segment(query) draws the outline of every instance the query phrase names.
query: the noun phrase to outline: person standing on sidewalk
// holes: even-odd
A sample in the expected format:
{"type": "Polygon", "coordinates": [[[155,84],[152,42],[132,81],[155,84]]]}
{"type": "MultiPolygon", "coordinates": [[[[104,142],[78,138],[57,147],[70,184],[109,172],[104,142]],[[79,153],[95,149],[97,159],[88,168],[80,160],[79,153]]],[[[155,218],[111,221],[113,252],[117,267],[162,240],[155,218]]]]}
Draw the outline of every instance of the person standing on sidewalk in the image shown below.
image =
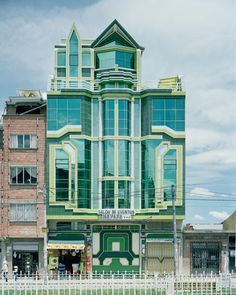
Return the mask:
{"type": "Polygon", "coordinates": [[[8,281],[8,264],[6,260],[3,261],[2,272],[3,278],[7,283],[8,281]]]}

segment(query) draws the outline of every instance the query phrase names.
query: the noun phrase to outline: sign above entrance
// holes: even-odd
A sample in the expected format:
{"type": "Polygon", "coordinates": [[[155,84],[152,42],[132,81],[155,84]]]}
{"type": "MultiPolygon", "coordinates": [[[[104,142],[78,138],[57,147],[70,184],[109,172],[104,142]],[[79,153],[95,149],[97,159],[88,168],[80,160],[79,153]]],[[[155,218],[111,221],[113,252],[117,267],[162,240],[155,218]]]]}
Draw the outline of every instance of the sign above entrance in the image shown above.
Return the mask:
{"type": "Polygon", "coordinates": [[[84,241],[70,241],[64,240],[66,241],[58,240],[49,240],[48,243],[47,249],[64,249],[83,250],[85,247],[84,241]]]}
{"type": "Polygon", "coordinates": [[[102,210],[98,210],[98,214],[101,215],[102,219],[109,220],[122,220],[131,219],[131,216],[135,215],[135,211],[130,209],[100,209],[102,210]]]}

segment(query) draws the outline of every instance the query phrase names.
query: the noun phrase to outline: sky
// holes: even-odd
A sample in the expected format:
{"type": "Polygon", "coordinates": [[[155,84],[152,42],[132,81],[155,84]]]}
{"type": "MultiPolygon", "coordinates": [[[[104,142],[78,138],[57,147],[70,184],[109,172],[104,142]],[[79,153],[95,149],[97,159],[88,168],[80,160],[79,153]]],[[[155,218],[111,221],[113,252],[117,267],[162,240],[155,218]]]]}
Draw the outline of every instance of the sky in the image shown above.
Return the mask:
{"type": "Polygon", "coordinates": [[[48,85],[49,75],[53,73],[53,46],[68,35],[71,25],[75,23],[82,39],[94,39],[116,18],[138,43],[145,47],[142,62],[142,82],[153,81],[157,82],[161,77],[166,77],[178,74],[183,76],[186,92],[186,218],[185,223],[217,223],[221,222],[236,210],[236,1],[232,0],[113,0],[43,0],[39,1],[35,0],[0,0],[0,36],[1,40],[0,53],[0,112],[4,107],[5,99],[16,94],[17,89],[39,89],[46,92],[48,85]]]}

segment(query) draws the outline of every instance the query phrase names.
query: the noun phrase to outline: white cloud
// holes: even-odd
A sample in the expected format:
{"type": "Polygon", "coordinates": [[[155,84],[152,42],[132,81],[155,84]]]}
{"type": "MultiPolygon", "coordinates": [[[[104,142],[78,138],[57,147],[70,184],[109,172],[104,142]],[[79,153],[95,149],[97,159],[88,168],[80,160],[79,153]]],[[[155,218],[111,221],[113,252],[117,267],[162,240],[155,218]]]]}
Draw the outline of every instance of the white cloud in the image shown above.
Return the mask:
{"type": "Polygon", "coordinates": [[[195,214],[194,217],[194,219],[201,221],[205,220],[206,219],[202,216],[198,214],[195,214]]]}
{"type": "Polygon", "coordinates": [[[207,189],[199,187],[197,187],[195,188],[190,191],[190,195],[193,196],[211,197],[215,195],[216,194],[212,192],[207,189]]]}
{"type": "Polygon", "coordinates": [[[227,212],[223,211],[210,211],[209,214],[210,215],[216,218],[216,219],[225,220],[229,215],[227,212]]]}

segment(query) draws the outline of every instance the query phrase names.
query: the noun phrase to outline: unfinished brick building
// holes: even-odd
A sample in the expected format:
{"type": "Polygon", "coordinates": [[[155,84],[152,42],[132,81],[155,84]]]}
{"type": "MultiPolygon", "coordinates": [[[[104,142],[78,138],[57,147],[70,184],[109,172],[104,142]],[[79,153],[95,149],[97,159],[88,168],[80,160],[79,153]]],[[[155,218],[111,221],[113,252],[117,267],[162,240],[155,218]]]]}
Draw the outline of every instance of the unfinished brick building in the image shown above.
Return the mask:
{"type": "Polygon", "coordinates": [[[32,273],[43,268],[44,247],[42,230],[44,226],[45,215],[44,204],[45,146],[45,126],[46,104],[43,100],[40,92],[36,91],[20,91],[19,96],[10,98],[6,103],[5,113],[2,117],[0,155],[0,163],[1,175],[0,179],[1,191],[1,210],[0,214],[1,218],[0,236],[1,242],[1,266],[4,259],[8,261],[9,272],[11,272],[13,266],[17,265],[20,273],[32,273]]]}

